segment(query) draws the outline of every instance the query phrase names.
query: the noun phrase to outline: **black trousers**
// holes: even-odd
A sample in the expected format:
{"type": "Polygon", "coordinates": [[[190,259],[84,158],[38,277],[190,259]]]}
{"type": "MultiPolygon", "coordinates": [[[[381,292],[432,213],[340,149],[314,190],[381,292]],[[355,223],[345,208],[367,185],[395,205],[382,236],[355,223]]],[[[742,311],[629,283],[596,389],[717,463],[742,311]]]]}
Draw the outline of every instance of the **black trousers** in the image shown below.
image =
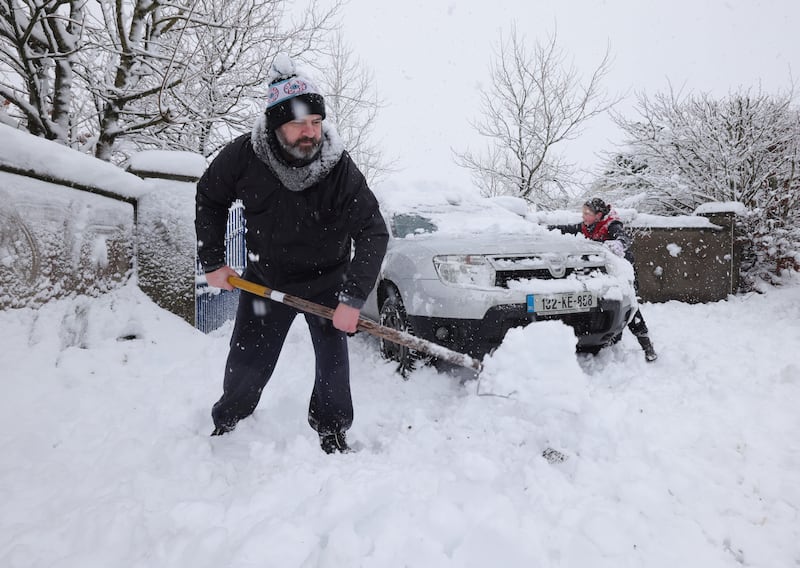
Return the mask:
{"type": "MultiPolygon", "coordinates": [[[[649,333],[648,328],[639,309],[637,311],[628,326],[629,329],[637,338],[642,337],[647,337],[649,333]]],[[[634,279],[634,290],[638,297],[639,284],[637,275],[634,279]]],[[[628,259],[632,262],[632,260],[628,259]]]]}
{"type": "Polygon", "coordinates": [[[637,337],[644,337],[648,336],[649,331],[641,313],[638,309],[631,321],[628,325],[629,330],[637,337]]]}
{"type": "MultiPolygon", "coordinates": [[[[230,429],[240,420],[252,414],[259,402],[263,390],[272,375],[291,324],[299,312],[292,307],[242,291],[240,298],[225,371],[222,397],[213,405],[212,416],[215,426],[230,429]]],[[[314,387],[311,396],[308,415],[309,424],[319,433],[329,433],[348,430],[354,420],[349,378],[349,363],[346,333],[337,330],[330,320],[306,313],[305,318],[309,328],[316,359],[314,387]]],[[[335,292],[331,292],[309,300],[332,307],[336,307],[335,292]]]]}

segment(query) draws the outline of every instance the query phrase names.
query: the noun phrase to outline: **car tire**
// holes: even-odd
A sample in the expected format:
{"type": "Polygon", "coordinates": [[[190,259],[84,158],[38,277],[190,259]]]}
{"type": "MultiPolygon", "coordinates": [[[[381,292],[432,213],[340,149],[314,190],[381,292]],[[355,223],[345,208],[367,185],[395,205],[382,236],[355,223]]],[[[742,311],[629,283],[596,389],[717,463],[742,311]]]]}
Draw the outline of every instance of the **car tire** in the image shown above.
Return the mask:
{"type": "MultiPolygon", "coordinates": [[[[407,333],[413,333],[402,301],[397,291],[391,289],[381,307],[380,314],[380,324],[391,329],[407,333]]],[[[405,346],[399,345],[382,338],[380,338],[380,351],[383,358],[398,363],[397,371],[407,381],[411,372],[415,369],[420,358],[418,352],[405,346]]]]}

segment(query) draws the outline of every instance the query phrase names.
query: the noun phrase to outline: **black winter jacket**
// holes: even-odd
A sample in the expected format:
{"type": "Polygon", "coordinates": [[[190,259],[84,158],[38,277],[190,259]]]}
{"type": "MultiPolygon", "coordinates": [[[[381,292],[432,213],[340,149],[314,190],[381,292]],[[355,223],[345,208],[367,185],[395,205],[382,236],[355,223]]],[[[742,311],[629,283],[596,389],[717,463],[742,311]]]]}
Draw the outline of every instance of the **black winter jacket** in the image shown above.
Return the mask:
{"type": "Polygon", "coordinates": [[[376,280],[387,246],[388,234],[375,197],[346,151],[326,177],[302,191],[289,191],[273,172],[254,152],[250,134],[245,134],[233,141],[220,152],[198,182],[196,200],[196,227],[199,257],[206,273],[218,269],[225,264],[225,233],[229,206],[237,199],[243,201],[248,255],[247,275],[274,289],[308,299],[330,290],[338,290],[340,300],[360,309],[376,280]],[[351,259],[352,244],[355,253],[351,259]]]}

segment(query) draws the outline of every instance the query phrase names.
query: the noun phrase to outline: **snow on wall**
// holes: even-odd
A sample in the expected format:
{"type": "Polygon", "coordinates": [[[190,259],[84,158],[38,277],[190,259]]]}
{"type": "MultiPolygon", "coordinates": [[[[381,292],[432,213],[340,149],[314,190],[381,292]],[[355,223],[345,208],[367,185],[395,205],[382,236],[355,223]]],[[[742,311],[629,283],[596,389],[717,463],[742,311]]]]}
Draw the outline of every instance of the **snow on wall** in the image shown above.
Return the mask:
{"type": "Polygon", "coordinates": [[[682,251],[682,247],[677,244],[673,243],[669,243],[666,247],[670,255],[674,257],[678,257],[682,251]]]}
{"type": "MultiPolygon", "coordinates": [[[[640,213],[633,209],[615,209],[614,211],[626,227],[635,228],[720,228],[707,218],[700,215],[703,211],[698,210],[696,215],[664,216],[640,213]]],[[[558,210],[556,211],[539,211],[529,213],[527,217],[531,220],[540,224],[554,226],[577,224],[582,222],[581,211],[574,211],[558,210]]],[[[731,210],[723,207],[719,212],[731,210]]]]}
{"type": "Polygon", "coordinates": [[[739,202],[711,202],[698,206],[694,214],[706,214],[725,213],[729,212],[738,215],[743,215],[747,212],[745,205],[739,202]]]}
{"type": "Polygon", "coordinates": [[[129,203],[27,177],[0,171],[0,309],[38,305],[52,298],[74,294],[93,294],[111,290],[131,274],[133,253],[133,206],[129,203]]]}
{"type": "Polygon", "coordinates": [[[141,179],[132,174],[125,172],[116,166],[56,143],[10,127],[0,123],[0,170],[4,166],[59,180],[67,180],[80,185],[99,188],[126,198],[135,198],[141,195],[144,188],[141,179]]]}
{"type": "Polygon", "coordinates": [[[176,176],[189,179],[199,179],[208,165],[205,159],[201,154],[183,151],[149,150],[136,153],[130,157],[128,169],[132,172],[146,177],[163,177],[176,176]]]}

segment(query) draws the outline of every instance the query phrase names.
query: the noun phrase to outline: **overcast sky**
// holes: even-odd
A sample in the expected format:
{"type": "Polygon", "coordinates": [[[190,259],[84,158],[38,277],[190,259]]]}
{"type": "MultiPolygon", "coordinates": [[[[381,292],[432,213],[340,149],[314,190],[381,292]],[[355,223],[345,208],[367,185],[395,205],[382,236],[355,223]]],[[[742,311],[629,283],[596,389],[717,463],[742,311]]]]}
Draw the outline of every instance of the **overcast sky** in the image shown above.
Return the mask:
{"type": "MultiPolygon", "coordinates": [[[[350,0],[344,11],[345,39],[366,67],[374,71],[378,93],[387,105],[380,114],[376,135],[387,154],[397,158],[398,180],[435,179],[456,184],[470,183],[470,174],[453,163],[451,148],[463,150],[469,145],[474,151],[484,146],[468,122],[480,115],[479,87],[487,84],[489,61],[502,32],[507,34],[513,22],[531,45],[557,30],[558,43],[585,74],[594,70],[608,45],[614,61],[605,85],[611,93],[628,94],[617,110],[632,110],[634,93],[640,89],[650,94],[667,90],[669,83],[686,91],[710,91],[721,96],[741,85],[759,87],[768,92],[789,88],[792,74],[800,74],[800,2],[796,0],[670,0],[580,0],[558,1],[524,0],[409,0],[387,3],[370,0],[350,0]]],[[[580,139],[571,144],[566,155],[589,169],[599,163],[596,153],[612,148],[621,137],[615,125],[605,116],[591,122],[580,139]]]]}

